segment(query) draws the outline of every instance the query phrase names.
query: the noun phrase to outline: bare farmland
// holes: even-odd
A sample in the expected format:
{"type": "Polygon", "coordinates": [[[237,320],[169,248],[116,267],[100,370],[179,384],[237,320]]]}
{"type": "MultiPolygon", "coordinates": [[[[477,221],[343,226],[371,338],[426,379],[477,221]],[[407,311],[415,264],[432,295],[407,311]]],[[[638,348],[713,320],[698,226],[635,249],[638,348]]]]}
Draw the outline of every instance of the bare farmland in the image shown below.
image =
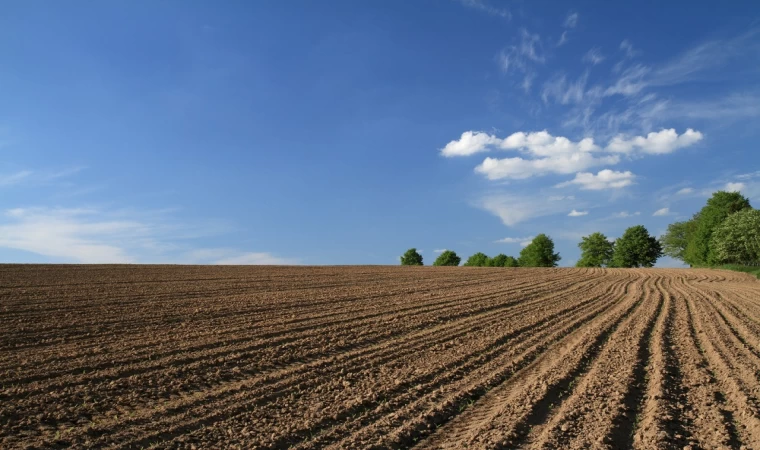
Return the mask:
{"type": "Polygon", "coordinates": [[[130,448],[573,448],[760,448],[760,282],[747,275],[725,271],[645,269],[522,269],[379,267],[32,266],[0,265],[0,448],[101,447],[130,448]]]}

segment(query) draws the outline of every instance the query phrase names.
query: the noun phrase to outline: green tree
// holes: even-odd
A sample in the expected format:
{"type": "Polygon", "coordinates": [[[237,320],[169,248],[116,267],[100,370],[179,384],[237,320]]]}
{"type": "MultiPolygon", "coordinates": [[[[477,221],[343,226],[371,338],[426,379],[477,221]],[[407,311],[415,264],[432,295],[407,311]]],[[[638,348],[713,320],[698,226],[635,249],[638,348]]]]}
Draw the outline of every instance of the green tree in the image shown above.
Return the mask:
{"type": "Polygon", "coordinates": [[[686,262],[693,265],[700,265],[717,263],[717,258],[710,250],[710,245],[712,234],[717,227],[730,215],[739,211],[751,208],[749,200],[737,192],[718,191],[714,193],[705,206],[700,210],[698,222],[692,236],[689,240],[684,254],[686,262]]]}
{"type": "Polygon", "coordinates": [[[499,254],[494,257],[490,259],[490,262],[489,266],[492,267],[505,267],[506,265],[507,260],[508,256],[503,254],[499,254]]]}
{"type": "Polygon", "coordinates": [[[693,236],[699,221],[699,212],[691,220],[678,222],[668,225],[667,231],[659,239],[663,249],[663,254],[679,260],[686,261],[686,250],[689,243],[693,236]]]}
{"type": "Polygon", "coordinates": [[[555,267],[560,259],[559,253],[554,253],[554,244],[551,238],[544,234],[538,234],[529,245],[521,250],[518,262],[521,267],[555,267]]]}
{"type": "Polygon", "coordinates": [[[744,209],[727,217],[720,226],[715,229],[712,235],[710,246],[712,256],[715,263],[727,263],[747,265],[756,264],[760,259],[760,210],[750,209],[744,209]]]}
{"type": "Polygon", "coordinates": [[[489,266],[491,262],[489,257],[482,252],[478,252],[478,253],[471,255],[463,265],[466,266],[480,267],[484,267],[489,266]]]}
{"type": "Polygon", "coordinates": [[[446,250],[437,257],[433,264],[435,266],[459,266],[461,259],[455,252],[450,250],[446,250]]]}
{"type": "Polygon", "coordinates": [[[411,248],[405,252],[400,258],[401,265],[408,266],[423,266],[423,259],[421,255],[417,252],[416,248],[411,248]]]}
{"type": "Polygon", "coordinates": [[[578,246],[581,250],[581,256],[576,265],[578,267],[608,267],[613,256],[614,248],[614,244],[608,240],[606,236],[598,231],[588,236],[583,237],[578,246]]]}
{"type": "Polygon", "coordinates": [[[517,259],[511,256],[507,256],[504,264],[502,265],[505,267],[519,267],[519,263],[517,259]]]}
{"type": "Polygon", "coordinates": [[[660,256],[662,256],[662,248],[658,240],[650,235],[646,228],[640,224],[629,228],[624,232],[623,236],[616,240],[614,247],[614,252],[611,266],[616,267],[652,267],[660,256]]]}

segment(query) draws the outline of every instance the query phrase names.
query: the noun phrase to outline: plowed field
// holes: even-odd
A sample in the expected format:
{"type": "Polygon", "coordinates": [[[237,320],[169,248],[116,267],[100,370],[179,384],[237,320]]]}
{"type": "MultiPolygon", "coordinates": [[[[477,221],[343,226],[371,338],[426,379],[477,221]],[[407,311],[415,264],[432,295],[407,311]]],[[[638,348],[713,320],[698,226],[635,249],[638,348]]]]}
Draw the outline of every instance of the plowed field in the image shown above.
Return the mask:
{"type": "Polygon", "coordinates": [[[760,449],[760,282],[746,274],[725,271],[648,269],[533,269],[350,267],[33,266],[0,265],[0,448],[410,448],[740,448],[760,449]]]}

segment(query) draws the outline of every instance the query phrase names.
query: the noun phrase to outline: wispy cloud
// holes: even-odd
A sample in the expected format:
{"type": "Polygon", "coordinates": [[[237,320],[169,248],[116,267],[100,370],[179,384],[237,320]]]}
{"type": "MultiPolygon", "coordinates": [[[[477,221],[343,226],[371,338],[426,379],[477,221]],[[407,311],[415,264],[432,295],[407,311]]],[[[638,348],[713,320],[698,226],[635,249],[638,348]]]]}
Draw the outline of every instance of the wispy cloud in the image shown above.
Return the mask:
{"type": "Polygon", "coordinates": [[[436,253],[442,253],[446,251],[446,249],[434,249],[433,252],[436,253]]]}
{"type": "Polygon", "coordinates": [[[489,15],[500,17],[504,19],[509,20],[512,18],[512,14],[508,9],[504,8],[495,7],[482,0],[459,0],[459,3],[466,7],[483,12],[489,15]]]}
{"type": "Polygon", "coordinates": [[[626,211],[621,211],[623,212],[619,212],[612,215],[612,218],[626,218],[638,216],[640,215],[640,211],[633,212],[635,213],[630,213],[626,211]]]}
{"type": "Polygon", "coordinates": [[[730,192],[740,192],[746,188],[746,184],[742,182],[730,182],[725,185],[724,190],[730,192]]]}
{"type": "Polygon", "coordinates": [[[568,14],[565,20],[564,25],[565,28],[575,28],[577,25],[579,17],[579,15],[577,12],[573,12],[568,14]]]}
{"type": "Polygon", "coordinates": [[[587,211],[578,211],[574,209],[567,215],[570,217],[576,217],[585,216],[589,214],[589,212],[587,211]]]}
{"type": "Polygon", "coordinates": [[[257,252],[249,252],[234,256],[228,257],[214,261],[213,264],[222,265],[289,265],[298,264],[297,260],[282,258],[273,255],[269,253],[257,252]]]}
{"type": "Polygon", "coordinates": [[[596,65],[604,61],[605,57],[602,54],[600,49],[595,47],[591,49],[584,55],[583,60],[584,62],[588,62],[592,64],[592,65],[596,65]]]}
{"type": "Polygon", "coordinates": [[[494,241],[494,243],[513,244],[518,244],[523,247],[524,247],[530,244],[534,238],[534,236],[530,236],[526,237],[508,237],[504,238],[494,241]]]}
{"type": "Polygon", "coordinates": [[[526,29],[521,29],[518,43],[508,46],[501,51],[498,57],[499,65],[502,71],[506,73],[517,70],[526,73],[530,73],[532,65],[537,64],[543,64],[546,59],[544,52],[540,35],[528,32],[526,29]]]}
{"type": "Polygon", "coordinates": [[[670,209],[666,207],[664,208],[659,209],[653,213],[653,216],[667,216],[671,214],[670,209]]]}
{"type": "Polygon", "coordinates": [[[500,218],[503,223],[508,226],[513,226],[521,222],[536,218],[563,213],[567,207],[576,202],[568,202],[548,201],[544,196],[524,196],[508,193],[499,193],[484,196],[483,198],[474,203],[474,205],[491,213],[500,218]]]}
{"type": "Polygon", "coordinates": [[[676,193],[676,195],[686,195],[691,194],[695,191],[693,190],[695,189],[688,187],[680,189],[676,193]]]}
{"type": "Polygon", "coordinates": [[[229,261],[250,264],[254,263],[289,264],[296,261],[276,257],[267,253],[256,253],[226,249],[194,249],[195,240],[228,231],[226,227],[203,221],[192,224],[172,216],[172,210],[137,211],[119,210],[108,210],[96,207],[71,208],[32,207],[7,209],[0,217],[0,247],[20,250],[37,254],[58,262],[93,263],[153,263],[160,262],[183,263],[223,263],[229,261]]]}
{"type": "Polygon", "coordinates": [[[0,186],[8,186],[16,184],[26,179],[28,179],[33,172],[28,170],[19,171],[11,174],[4,175],[0,174],[0,186]]]}

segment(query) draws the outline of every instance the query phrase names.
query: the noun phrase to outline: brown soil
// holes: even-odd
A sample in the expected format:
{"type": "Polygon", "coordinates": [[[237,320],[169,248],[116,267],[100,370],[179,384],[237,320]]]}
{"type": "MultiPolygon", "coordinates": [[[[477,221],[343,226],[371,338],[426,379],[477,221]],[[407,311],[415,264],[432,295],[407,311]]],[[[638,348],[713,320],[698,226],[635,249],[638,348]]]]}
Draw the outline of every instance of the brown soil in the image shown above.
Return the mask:
{"type": "Polygon", "coordinates": [[[423,449],[584,448],[740,448],[760,450],[760,282],[745,274],[724,271],[647,269],[530,269],[359,267],[53,266],[3,265],[0,274],[0,448],[418,448],[423,449]]]}

